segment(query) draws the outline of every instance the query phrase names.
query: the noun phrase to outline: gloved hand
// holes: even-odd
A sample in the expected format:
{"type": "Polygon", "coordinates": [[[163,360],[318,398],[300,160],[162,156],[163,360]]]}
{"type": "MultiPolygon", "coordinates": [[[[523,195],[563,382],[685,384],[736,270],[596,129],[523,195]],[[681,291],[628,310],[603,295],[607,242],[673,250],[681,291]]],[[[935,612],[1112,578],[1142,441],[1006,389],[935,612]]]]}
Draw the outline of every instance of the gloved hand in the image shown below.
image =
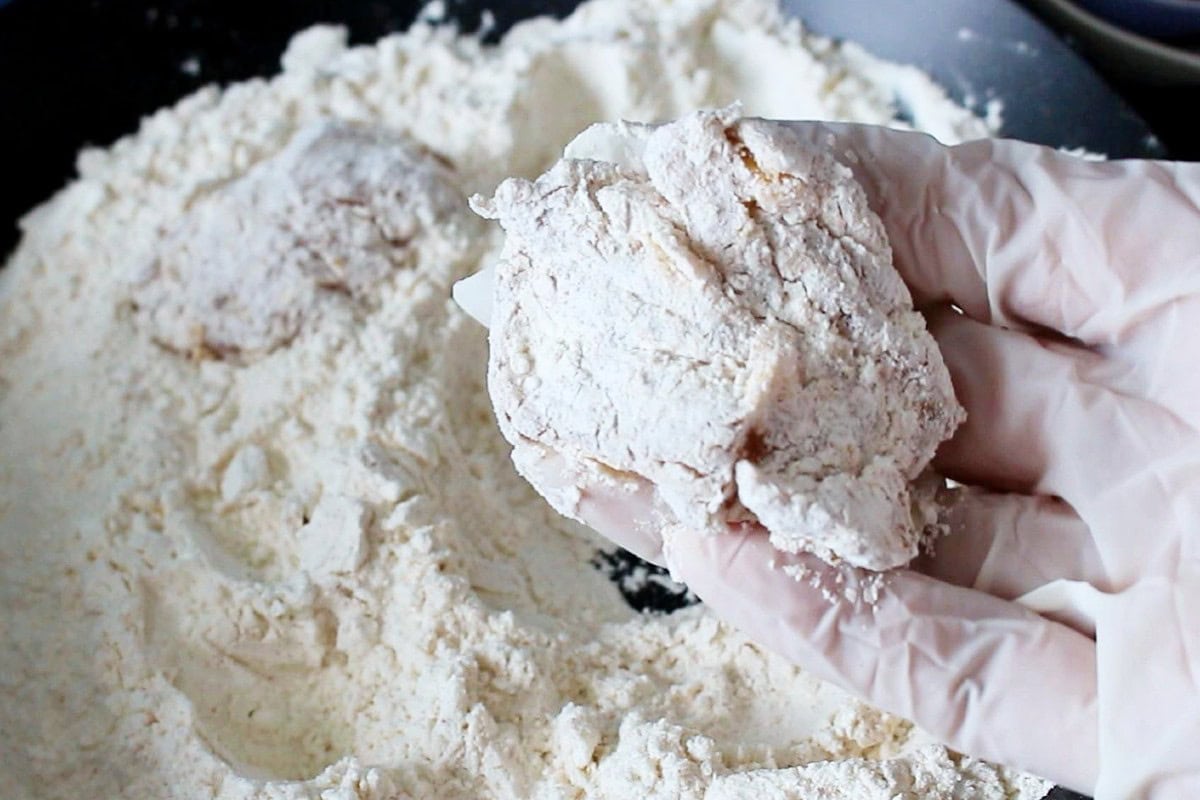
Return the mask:
{"type": "MultiPolygon", "coordinates": [[[[923,135],[858,125],[784,123],[852,168],[885,223],[899,268],[940,345],[968,419],[934,462],[946,475],[977,488],[960,493],[947,512],[951,530],[931,555],[880,580],[772,549],[761,529],[663,535],[654,524],[655,488],[644,484],[582,492],[578,512],[593,527],[639,555],[668,566],[716,612],[765,646],[888,711],[904,716],[959,750],[1033,772],[1101,799],[1200,797],[1200,350],[1200,166],[1141,161],[1093,162],[1032,145],[990,139],[948,148],[923,135]],[[857,582],[876,600],[827,599],[857,582]]],[[[539,468],[569,485],[568,467],[551,455],[539,468]]]]}

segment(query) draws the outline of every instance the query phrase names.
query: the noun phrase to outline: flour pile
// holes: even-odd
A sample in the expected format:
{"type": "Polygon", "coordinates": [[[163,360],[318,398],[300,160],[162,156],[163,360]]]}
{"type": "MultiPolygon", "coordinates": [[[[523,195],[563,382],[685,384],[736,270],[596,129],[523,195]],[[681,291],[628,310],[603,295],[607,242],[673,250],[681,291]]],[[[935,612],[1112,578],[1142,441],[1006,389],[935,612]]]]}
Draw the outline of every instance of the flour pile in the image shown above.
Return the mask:
{"type": "MultiPolygon", "coordinates": [[[[343,31],[322,26],[296,36],[279,77],[202,91],[147,119],[137,134],[79,157],[80,178],[24,220],[24,239],[0,276],[0,683],[0,780],[10,798],[727,798],[1034,798],[1046,785],[928,744],[905,723],[860,704],[749,643],[696,605],[669,615],[636,614],[592,561],[604,543],[555,514],[513,470],[484,390],[485,333],[451,304],[450,284],[496,256],[499,234],[467,209],[465,196],[493,190],[502,176],[541,173],[575,133],[597,120],[665,118],[742,99],[748,114],[887,122],[893,117],[891,75],[911,87],[913,74],[807,36],[762,0],[597,0],[563,22],[540,20],[517,27],[495,48],[426,23],[370,47],[347,49],[343,31]]],[[[905,100],[920,124],[950,141],[986,133],[985,125],[925,84],[905,100]]]]}
{"type": "Polygon", "coordinates": [[[517,467],[559,511],[572,518],[587,486],[543,487],[537,465],[552,453],[571,465],[565,472],[604,482],[633,475],[654,485],[663,537],[716,534],[737,521],[762,524],[776,548],[879,571],[900,566],[915,557],[922,540],[937,533],[936,479],[920,480],[937,447],[964,417],[938,349],[894,266],[883,226],[847,167],[807,145],[786,125],[744,117],[733,108],[698,112],[663,125],[595,124],[567,147],[567,156],[535,181],[511,178],[499,186],[493,199],[475,198],[473,205],[483,216],[499,220],[507,235],[495,271],[490,327],[489,391],[517,467]]]}

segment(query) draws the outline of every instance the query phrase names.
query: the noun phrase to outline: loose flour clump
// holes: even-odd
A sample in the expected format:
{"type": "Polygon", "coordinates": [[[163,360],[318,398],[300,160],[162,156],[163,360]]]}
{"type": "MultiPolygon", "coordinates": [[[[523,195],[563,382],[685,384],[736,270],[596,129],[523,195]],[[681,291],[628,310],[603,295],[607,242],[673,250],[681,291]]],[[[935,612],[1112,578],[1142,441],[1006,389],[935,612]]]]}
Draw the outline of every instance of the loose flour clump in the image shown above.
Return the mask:
{"type": "MultiPolygon", "coordinates": [[[[748,114],[891,121],[893,89],[875,59],[809,36],[764,0],[599,0],[561,21],[542,19],[516,28],[495,46],[425,23],[368,47],[347,48],[344,30],[318,26],[295,37],[277,77],[204,90],[148,117],[136,134],[79,156],[79,178],[23,220],[24,239],[0,274],[0,781],[6,798],[189,798],[315,800],[788,797],[1021,800],[1045,793],[1044,782],[950,754],[900,720],[870,708],[761,649],[696,606],[661,615],[635,613],[592,560],[605,543],[552,511],[514,471],[484,386],[487,351],[483,331],[448,300],[450,283],[495,259],[497,242],[464,200],[512,174],[536,175],[550,167],[570,136],[597,120],[664,119],[743,98],[748,114]]],[[[988,128],[925,81],[916,124],[952,141],[986,134],[988,128]]]]}
{"type": "MultiPolygon", "coordinates": [[[[520,466],[528,449],[556,451],[587,472],[633,473],[653,483],[677,523],[703,532],[748,519],[763,524],[782,551],[807,551],[878,571],[908,562],[933,521],[933,481],[917,482],[936,449],[963,418],[940,354],[894,267],[882,225],[846,168],[800,142],[784,125],[746,118],[732,110],[697,113],[661,127],[597,125],[568,148],[569,156],[535,181],[515,179],[502,183],[491,201],[476,200],[477,211],[501,222],[507,236],[496,270],[488,383],[500,423],[520,466]]],[[[567,493],[542,491],[552,502],[567,493]]]]}

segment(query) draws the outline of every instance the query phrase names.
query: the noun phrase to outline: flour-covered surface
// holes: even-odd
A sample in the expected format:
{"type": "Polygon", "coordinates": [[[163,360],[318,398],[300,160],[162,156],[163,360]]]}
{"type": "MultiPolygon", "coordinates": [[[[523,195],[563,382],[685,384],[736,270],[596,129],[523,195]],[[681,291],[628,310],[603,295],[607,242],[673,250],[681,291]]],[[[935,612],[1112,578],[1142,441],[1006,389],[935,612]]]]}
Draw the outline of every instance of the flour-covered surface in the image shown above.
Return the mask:
{"type": "Polygon", "coordinates": [[[374,129],[331,123],[309,126],[277,156],[255,165],[227,186],[197,199],[165,237],[135,281],[133,299],[144,327],[161,344],[186,354],[199,348],[216,357],[254,357],[284,345],[297,334],[329,292],[344,294],[353,305],[366,306],[381,299],[375,288],[394,270],[410,267],[445,279],[440,258],[456,258],[479,229],[461,220],[461,198],[449,166],[405,137],[374,129]],[[437,240],[445,256],[427,253],[431,240],[437,240]]]}
{"type": "MultiPolygon", "coordinates": [[[[730,523],[751,521],[765,526],[775,547],[880,571],[913,559],[921,542],[937,531],[933,480],[919,480],[937,448],[963,418],[943,361],[892,261],[884,229],[847,167],[803,143],[787,126],[741,116],[733,108],[695,113],[660,126],[597,124],[567,147],[568,156],[536,180],[510,179],[474,207],[502,223],[507,238],[495,270],[488,388],[518,467],[546,451],[564,456],[579,475],[633,474],[655,485],[662,504],[663,527],[717,535],[730,523]]],[[[538,489],[566,515],[576,516],[573,501],[586,487],[570,491],[538,489]]],[[[526,474],[538,486],[537,469],[526,474]]]]}
{"type": "MultiPolygon", "coordinates": [[[[5,798],[693,798],[697,797],[1004,798],[1039,796],[1045,784],[925,744],[906,723],[868,708],[758,648],[695,605],[666,616],[637,614],[592,560],[602,543],[552,511],[514,471],[484,390],[485,332],[450,303],[449,285],[495,257],[500,240],[464,201],[510,174],[536,175],[551,165],[569,138],[595,120],[665,118],[743,98],[748,113],[888,121],[892,94],[827,43],[809,39],[761,2],[605,0],[564,21],[521,25],[496,49],[428,26],[350,51],[338,29],[314,28],[295,39],[279,77],[201,92],[147,119],[137,135],[79,157],[80,178],[24,220],[24,241],[0,275],[0,729],[0,780],[5,798]]],[[[927,88],[939,117],[919,121],[949,139],[985,133],[983,125],[927,88]]]]}

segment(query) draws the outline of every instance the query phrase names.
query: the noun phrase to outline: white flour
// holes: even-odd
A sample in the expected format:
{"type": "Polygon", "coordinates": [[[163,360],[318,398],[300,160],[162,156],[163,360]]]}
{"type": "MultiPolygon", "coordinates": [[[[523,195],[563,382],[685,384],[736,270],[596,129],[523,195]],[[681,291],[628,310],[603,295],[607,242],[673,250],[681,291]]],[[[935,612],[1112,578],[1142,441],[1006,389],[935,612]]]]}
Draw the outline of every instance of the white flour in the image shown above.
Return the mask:
{"type": "MultiPolygon", "coordinates": [[[[917,482],[937,447],[963,418],[941,356],[892,263],[884,228],[847,168],[805,145],[784,125],[744,119],[735,108],[695,113],[661,126],[601,124],[592,127],[566,148],[567,156],[535,181],[514,178],[501,184],[492,199],[472,203],[484,216],[499,220],[507,237],[495,269],[488,388],[518,468],[557,452],[584,475],[633,474],[655,485],[665,528],[712,534],[737,521],[761,522],[780,551],[809,553],[878,571],[910,562],[927,532],[936,531],[935,480],[917,482]]],[[[574,517],[582,486],[566,491],[538,486],[537,469],[522,471],[562,513],[574,517]]]]}
{"type": "MultiPolygon", "coordinates": [[[[888,121],[891,87],[861,76],[879,63],[806,37],[759,0],[603,0],[565,22],[533,21],[492,49],[428,26],[349,51],[339,29],[313,28],[292,42],[280,77],[203,91],[147,119],[137,134],[79,157],[80,178],[24,220],[24,240],[0,276],[0,736],[0,780],[7,798],[426,798],[1001,798],[1038,796],[1045,785],[923,743],[907,724],[866,707],[754,646],[695,606],[668,616],[636,615],[591,560],[602,543],[554,514],[513,471],[483,388],[484,332],[450,304],[449,284],[494,256],[498,237],[465,208],[468,193],[492,191],[501,176],[542,172],[576,132],[597,119],[660,119],[742,98],[750,114],[888,121]],[[366,127],[328,126],[329,117],[366,127]]],[[[922,124],[949,140],[986,133],[984,126],[925,85],[922,124]]]]}

